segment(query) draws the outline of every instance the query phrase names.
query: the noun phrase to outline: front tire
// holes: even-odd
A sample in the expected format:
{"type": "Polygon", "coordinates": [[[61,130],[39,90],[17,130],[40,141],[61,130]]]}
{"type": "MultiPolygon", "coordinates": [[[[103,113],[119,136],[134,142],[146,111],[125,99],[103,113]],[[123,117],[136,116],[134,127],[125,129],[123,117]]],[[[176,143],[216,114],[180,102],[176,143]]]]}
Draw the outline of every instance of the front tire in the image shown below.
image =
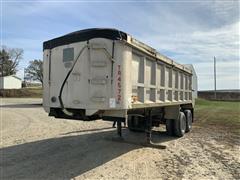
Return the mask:
{"type": "Polygon", "coordinates": [[[184,113],[182,112],[180,112],[179,115],[178,119],[175,119],[174,122],[174,135],[178,137],[182,137],[185,133],[186,129],[186,117],[184,113]]]}

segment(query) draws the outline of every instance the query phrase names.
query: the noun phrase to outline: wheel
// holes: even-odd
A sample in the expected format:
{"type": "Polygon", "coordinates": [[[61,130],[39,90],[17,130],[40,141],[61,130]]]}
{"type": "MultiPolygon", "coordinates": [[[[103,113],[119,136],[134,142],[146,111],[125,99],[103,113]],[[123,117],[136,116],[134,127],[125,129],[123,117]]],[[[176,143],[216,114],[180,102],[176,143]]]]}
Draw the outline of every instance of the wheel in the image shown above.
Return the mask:
{"type": "Polygon", "coordinates": [[[174,120],[170,119],[166,119],[166,130],[167,134],[171,136],[174,135],[174,120]]]}
{"type": "Polygon", "coordinates": [[[127,124],[128,128],[130,131],[134,131],[133,126],[133,117],[130,117],[128,116],[127,124]]]}
{"type": "Polygon", "coordinates": [[[182,112],[180,112],[179,115],[178,119],[175,119],[174,122],[174,135],[178,137],[182,137],[184,134],[186,130],[186,118],[184,113],[182,112]]]}
{"type": "Polygon", "coordinates": [[[186,132],[189,132],[192,128],[192,114],[190,110],[185,110],[184,112],[186,119],[186,132]]]}
{"type": "Polygon", "coordinates": [[[131,131],[140,132],[144,132],[145,130],[145,123],[144,118],[142,118],[135,116],[129,116],[128,119],[127,123],[128,127],[129,130],[131,131]]]}

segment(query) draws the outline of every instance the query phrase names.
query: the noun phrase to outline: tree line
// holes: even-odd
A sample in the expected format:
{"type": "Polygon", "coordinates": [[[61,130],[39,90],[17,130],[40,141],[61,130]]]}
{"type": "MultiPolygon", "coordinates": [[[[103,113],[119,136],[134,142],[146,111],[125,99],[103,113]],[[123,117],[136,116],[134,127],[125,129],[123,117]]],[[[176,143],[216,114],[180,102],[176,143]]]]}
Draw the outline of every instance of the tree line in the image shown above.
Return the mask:
{"type": "MultiPolygon", "coordinates": [[[[9,48],[5,46],[3,46],[0,51],[0,75],[1,77],[13,75],[16,75],[19,69],[19,64],[20,62],[23,58],[23,53],[24,53],[23,49],[17,48],[9,48]]],[[[36,60],[29,61],[29,65],[25,68],[26,77],[31,78],[29,79],[37,80],[42,83],[43,81],[43,62],[44,61],[35,59],[36,60]]]]}

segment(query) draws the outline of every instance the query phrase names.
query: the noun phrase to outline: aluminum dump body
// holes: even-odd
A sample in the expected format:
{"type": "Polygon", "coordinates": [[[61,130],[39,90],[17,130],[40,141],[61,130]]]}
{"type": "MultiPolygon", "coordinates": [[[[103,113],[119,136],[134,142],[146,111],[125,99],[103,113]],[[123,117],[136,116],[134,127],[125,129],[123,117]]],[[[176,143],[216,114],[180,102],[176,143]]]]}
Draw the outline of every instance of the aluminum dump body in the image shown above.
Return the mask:
{"type": "Polygon", "coordinates": [[[169,58],[160,54],[154,49],[138,41],[131,36],[121,31],[113,29],[89,29],[69,34],[49,41],[44,42],[44,80],[43,84],[44,88],[43,103],[45,110],[50,113],[51,109],[55,109],[62,108],[74,111],[83,110],[86,115],[101,114],[108,116],[124,116],[124,112],[130,109],[152,107],[158,107],[169,106],[179,104],[194,104],[192,84],[192,70],[175,62],[169,58]]]}

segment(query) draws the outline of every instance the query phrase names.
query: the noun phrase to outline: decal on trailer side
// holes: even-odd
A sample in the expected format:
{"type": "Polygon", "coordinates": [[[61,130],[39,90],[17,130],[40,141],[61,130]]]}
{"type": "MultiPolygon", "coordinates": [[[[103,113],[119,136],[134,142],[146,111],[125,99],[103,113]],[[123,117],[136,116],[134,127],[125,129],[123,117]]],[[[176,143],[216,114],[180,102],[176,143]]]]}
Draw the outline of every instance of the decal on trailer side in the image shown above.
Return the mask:
{"type": "Polygon", "coordinates": [[[122,98],[121,93],[121,67],[119,64],[117,67],[117,104],[120,104],[122,98]]]}

